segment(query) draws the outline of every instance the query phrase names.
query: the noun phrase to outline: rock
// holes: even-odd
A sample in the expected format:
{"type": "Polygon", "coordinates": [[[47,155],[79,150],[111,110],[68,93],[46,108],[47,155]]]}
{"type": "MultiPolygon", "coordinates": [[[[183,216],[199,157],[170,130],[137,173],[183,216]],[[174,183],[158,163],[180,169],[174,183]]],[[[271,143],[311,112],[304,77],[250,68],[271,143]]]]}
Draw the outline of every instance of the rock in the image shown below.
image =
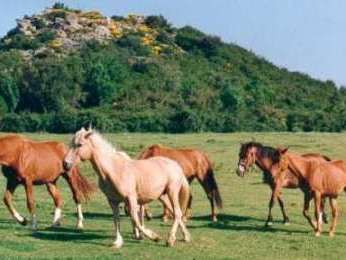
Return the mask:
{"type": "Polygon", "coordinates": [[[17,21],[18,28],[20,32],[27,36],[32,36],[34,29],[32,25],[30,20],[28,19],[19,19],[15,20],[17,21]]]}
{"type": "Polygon", "coordinates": [[[102,25],[100,25],[96,27],[95,32],[97,38],[101,39],[105,38],[109,38],[111,37],[111,33],[109,29],[106,27],[102,25]]]}

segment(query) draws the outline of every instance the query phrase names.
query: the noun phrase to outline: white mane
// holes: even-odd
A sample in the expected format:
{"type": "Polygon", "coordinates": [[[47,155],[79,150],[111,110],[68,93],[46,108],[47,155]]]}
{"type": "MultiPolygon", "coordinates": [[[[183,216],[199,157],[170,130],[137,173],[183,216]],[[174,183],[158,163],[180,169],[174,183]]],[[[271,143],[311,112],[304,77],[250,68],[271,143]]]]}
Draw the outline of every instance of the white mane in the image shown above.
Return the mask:
{"type": "Polygon", "coordinates": [[[114,154],[123,158],[123,159],[130,160],[131,160],[130,156],[126,153],[123,151],[119,151],[108,141],[99,133],[95,131],[94,130],[92,136],[91,134],[92,141],[94,145],[100,148],[102,148],[103,151],[108,154],[114,154]]]}
{"type": "Polygon", "coordinates": [[[108,141],[99,133],[95,131],[93,131],[93,133],[90,137],[94,145],[100,148],[106,153],[117,153],[117,151],[115,147],[108,141]]]}

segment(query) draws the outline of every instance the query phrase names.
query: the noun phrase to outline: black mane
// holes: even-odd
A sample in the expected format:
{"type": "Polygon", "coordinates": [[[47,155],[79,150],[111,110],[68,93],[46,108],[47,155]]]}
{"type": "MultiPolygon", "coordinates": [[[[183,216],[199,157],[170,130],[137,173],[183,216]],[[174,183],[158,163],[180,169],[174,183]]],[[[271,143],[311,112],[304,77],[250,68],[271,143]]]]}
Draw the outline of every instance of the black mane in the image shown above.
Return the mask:
{"type": "Polygon", "coordinates": [[[260,143],[252,141],[251,142],[245,143],[241,145],[240,153],[239,156],[240,158],[244,158],[246,156],[247,152],[250,148],[255,147],[258,149],[259,155],[260,156],[262,157],[271,159],[273,163],[278,163],[280,160],[281,156],[278,150],[274,148],[269,146],[265,146],[260,143]]]}

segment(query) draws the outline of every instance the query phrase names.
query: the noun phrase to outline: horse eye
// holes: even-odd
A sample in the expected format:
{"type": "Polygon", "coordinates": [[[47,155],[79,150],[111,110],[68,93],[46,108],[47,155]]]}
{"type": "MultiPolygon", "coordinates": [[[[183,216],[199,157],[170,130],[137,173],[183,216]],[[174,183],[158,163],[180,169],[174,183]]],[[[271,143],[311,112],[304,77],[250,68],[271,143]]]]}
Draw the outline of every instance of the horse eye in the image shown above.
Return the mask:
{"type": "Polygon", "coordinates": [[[76,148],[79,148],[83,145],[80,143],[76,144],[75,145],[76,148]]]}

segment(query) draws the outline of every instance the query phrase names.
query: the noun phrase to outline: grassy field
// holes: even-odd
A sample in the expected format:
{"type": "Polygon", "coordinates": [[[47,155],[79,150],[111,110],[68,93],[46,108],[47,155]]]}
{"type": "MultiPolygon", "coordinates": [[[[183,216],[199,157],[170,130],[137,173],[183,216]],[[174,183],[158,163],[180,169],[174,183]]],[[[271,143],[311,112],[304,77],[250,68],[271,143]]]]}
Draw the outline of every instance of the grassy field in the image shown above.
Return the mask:
{"type": "MultiPolygon", "coordinates": [[[[341,211],[335,237],[331,239],[325,231],[321,238],[315,238],[312,231],[301,214],[303,196],[299,190],[284,190],[284,198],[291,222],[291,226],[284,226],[281,222],[282,217],[277,204],[274,209],[274,225],[270,228],[264,228],[270,192],[268,186],[262,184],[261,173],[257,170],[250,171],[245,178],[239,178],[235,173],[238,157],[239,143],[253,139],[273,146],[280,145],[289,146],[291,150],[302,152],[319,152],[334,158],[346,158],[346,134],[298,133],[263,133],[211,134],[199,134],[170,135],[160,134],[107,134],[109,140],[133,156],[149,144],[158,143],[180,147],[193,147],[205,150],[214,161],[217,179],[223,197],[224,207],[220,214],[218,223],[210,223],[209,218],[209,204],[204,193],[197,182],[192,184],[194,217],[188,223],[188,228],[191,232],[193,241],[188,245],[178,241],[175,248],[167,248],[164,241],[157,243],[147,240],[138,242],[132,239],[130,220],[123,215],[120,222],[125,243],[122,249],[114,250],[110,246],[113,241],[113,225],[111,211],[102,193],[95,194],[90,202],[84,205],[85,227],[84,232],[78,232],[75,228],[75,207],[69,189],[62,178],[59,182],[59,187],[63,191],[64,203],[63,212],[64,216],[62,228],[50,229],[52,219],[53,203],[47,192],[45,187],[35,187],[35,192],[39,230],[33,233],[28,227],[22,227],[12,219],[4,204],[0,202],[0,258],[85,258],[114,259],[114,257],[132,259],[251,259],[339,259],[344,257],[346,238],[345,197],[341,196],[339,200],[341,211]]],[[[163,224],[158,216],[161,214],[161,206],[156,202],[152,202],[151,207],[156,218],[146,224],[163,237],[167,237],[171,224],[163,224]]],[[[34,140],[58,140],[68,143],[72,135],[29,134],[34,140]]],[[[25,204],[24,189],[20,186],[15,195],[16,208],[24,215],[29,216],[25,204]]],[[[88,163],[83,163],[82,173],[95,182],[96,176],[88,163]]],[[[0,186],[5,188],[4,177],[0,177],[0,186]]],[[[324,224],[324,231],[329,230],[324,224]]]]}

